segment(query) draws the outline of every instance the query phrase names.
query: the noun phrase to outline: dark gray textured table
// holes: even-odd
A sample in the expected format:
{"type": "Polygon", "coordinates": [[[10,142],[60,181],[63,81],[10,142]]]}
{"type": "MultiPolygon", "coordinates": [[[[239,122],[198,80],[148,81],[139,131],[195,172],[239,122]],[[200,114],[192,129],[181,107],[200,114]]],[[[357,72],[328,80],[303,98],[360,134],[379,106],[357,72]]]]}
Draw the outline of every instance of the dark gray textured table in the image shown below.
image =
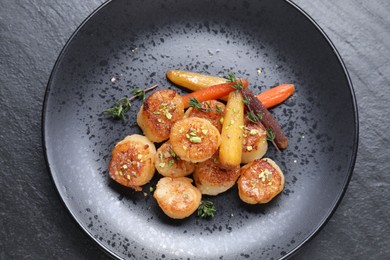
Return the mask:
{"type": "MultiPolygon", "coordinates": [[[[0,163],[1,167],[0,214],[0,259],[108,259],[107,255],[77,226],[61,202],[52,183],[45,163],[41,141],[41,113],[46,85],[53,65],[66,41],[81,22],[104,1],[88,1],[48,1],[28,0],[22,1],[0,0],[0,163]]],[[[317,21],[334,43],[345,63],[354,85],[359,110],[360,126],[360,139],[358,156],[353,176],[344,198],[334,215],[320,233],[295,255],[293,259],[390,259],[390,195],[389,191],[390,181],[389,117],[390,109],[390,2],[386,0],[364,1],[360,0],[326,1],[314,0],[310,1],[294,0],[298,5],[317,21]]]]}

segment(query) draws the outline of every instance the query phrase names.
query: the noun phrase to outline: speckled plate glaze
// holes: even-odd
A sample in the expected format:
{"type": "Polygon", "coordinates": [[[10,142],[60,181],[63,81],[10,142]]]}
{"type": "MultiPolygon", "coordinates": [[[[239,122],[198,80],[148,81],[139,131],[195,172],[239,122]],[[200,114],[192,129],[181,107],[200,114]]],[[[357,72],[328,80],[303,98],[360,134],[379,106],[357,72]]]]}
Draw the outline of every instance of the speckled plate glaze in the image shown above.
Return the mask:
{"type": "Polygon", "coordinates": [[[181,0],[147,1],[116,0],[105,4],[92,14],[78,29],[67,43],[54,68],[48,85],[43,113],[43,139],[47,161],[55,186],[69,211],[85,232],[112,256],[125,259],[278,259],[290,256],[316,233],[328,220],[340,201],[348,184],[355,161],[358,135],[357,110],[352,87],[345,68],[333,45],[315,23],[297,7],[286,1],[181,0]],[[135,117],[141,103],[135,100],[125,123],[111,120],[101,113],[136,86],[143,88],[159,83],[159,89],[169,88],[184,92],[166,80],[165,72],[170,69],[181,69],[213,75],[226,75],[229,70],[249,80],[255,93],[281,83],[296,83],[296,94],[285,103],[271,110],[290,139],[290,146],[283,152],[277,152],[271,146],[267,155],[275,160],[284,171],[286,180],[285,190],[269,204],[252,206],[244,204],[239,200],[236,187],[212,199],[217,209],[216,216],[211,220],[200,219],[194,215],[182,221],[169,219],[162,213],[149,191],[150,185],[154,186],[158,176],[139,193],[117,185],[108,176],[107,167],[114,144],[129,134],[141,132],[136,123],[135,117]]]}

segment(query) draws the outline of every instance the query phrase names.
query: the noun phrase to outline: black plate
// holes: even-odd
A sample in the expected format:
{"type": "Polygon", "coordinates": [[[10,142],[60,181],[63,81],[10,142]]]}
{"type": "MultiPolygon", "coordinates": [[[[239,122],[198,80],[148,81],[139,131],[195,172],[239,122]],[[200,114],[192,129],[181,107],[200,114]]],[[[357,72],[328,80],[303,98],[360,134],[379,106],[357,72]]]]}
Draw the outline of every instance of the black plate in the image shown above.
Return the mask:
{"type": "Polygon", "coordinates": [[[111,254],[119,258],[164,258],[195,259],[221,258],[225,259],[248,258],[278,259],[290,256],[319,230],[329,218],[342,198],[349,181],[356,157],[358,134],[357,110],[352,87],[345,68],[333,45],[315,23],[297,7],[286,1],[250,1],[202,0],[194,1],[156,0],[138,1],[117,0],[103,5],[81,25],[68,42],[58,59],[48,85],[43,114],[43,133],[48,165],[59,193],[69,211],[82,228],[101,246],[111,254]],[[141,133],[135,122],[135,115],[140,105],[139,101],[134,102],[126,123],[114,121],[102,115],[102,111],[135,87],[147,87],[157,83],[163,88],[179,89],[166,81],[165,72],[174,68],[214,75],[226,75],[229,70],[249,80],[254,91],[258,92],[280,83],[289,82],[296,84],[296,93],[288,101],[272,110],[290,139],[290,145],[285,151],[278,153],[271,147],[267,155],[275,160],[285,173],[286,183],[283,193],[267,205],[248,206],[239,200],[236,188],[211,199],[217,206],[217,214],[212,220],[206,220],[193,216],[181,221],[169,220],[160,210],[149,192],[149,185],[144,189],[145,193],[137,193],[117,185],[108,178],[107,168],[111,150],[116,142],[131,133],[141,133]]]}

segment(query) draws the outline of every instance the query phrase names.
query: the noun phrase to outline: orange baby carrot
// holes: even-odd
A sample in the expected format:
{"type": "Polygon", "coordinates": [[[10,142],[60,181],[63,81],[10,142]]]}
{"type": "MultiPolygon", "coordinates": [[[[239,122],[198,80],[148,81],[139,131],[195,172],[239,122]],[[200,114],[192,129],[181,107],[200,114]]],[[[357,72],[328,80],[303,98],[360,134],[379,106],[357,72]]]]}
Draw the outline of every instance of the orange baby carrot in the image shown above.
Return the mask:
{"type": "Polygon", "coordinates": [[[270,108],[275,106],[283,102],[294,93],[295,89],[294,84],[282,84],[275,87],[265,91],[256,96],[258,100],[260,100],[265,108],[270,108]]]}
{"type": "Polygon", "coordinates": [[[184,108],[188,108],[189,106],[189,102],[191,98],[195,98],[200,102],[206,101],[209,100],[218,99],[227,95],[231,92],[235,90],[236,90],[233,86],[238,83],[242,84],[243,88],[246,88],[248,85],[248,81],[244,79],[240,79],[236,82],[228,82],[215,85],[202,89],[192,92],[183,96],[182,97],[184,108]]]}

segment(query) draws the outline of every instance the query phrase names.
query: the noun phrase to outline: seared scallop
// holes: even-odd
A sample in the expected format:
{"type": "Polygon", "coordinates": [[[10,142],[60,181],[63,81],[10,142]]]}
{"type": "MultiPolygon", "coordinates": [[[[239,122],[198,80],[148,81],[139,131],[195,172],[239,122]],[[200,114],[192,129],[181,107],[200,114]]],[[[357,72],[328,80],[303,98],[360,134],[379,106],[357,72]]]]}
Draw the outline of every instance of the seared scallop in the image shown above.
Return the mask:
{"type": "Polygon", "coordinates": [[[267,203],[271,200],[283,190],[284,186],[284,177],[283,173],[277,164],[272,160],[268,158],[264,158],[260,160],[256,160],[252,162],[247,164],[241,168],[241,175],[238,181],[239,196],[241,200],[249,204],[260,204],[267,203]]]}
{"type": "Polygon", "coordinates": [[[109,166],[109,173],[111,178],[122,185],[133,188],[138,191],[142,190],[141,186],[147,183],[152,179],[155,170],[154,163],[154,157],[156,153],[156,149],[153,143],[144,136],[135,134],[126,137],[116,144],[112,152],[112,157],[109,166]]]}
{"type": "Polygon", "coordinates": [[[196,187],[200,190],[202,194],[209,195],[217,195],[224,192],[233,187],[237,180],[240,174],[240,166],[234,168],[228,169],[222,168],[218,161],[218,155],[216,154],[211,158],[203,162],[198,163],[195,169],[193,176],[195,183],[196,187]]]}
{"type": "Polygon", "coordinates": [[[200,204],[201,198],[202,196],[199,190],[191,184],[192,179],[185,177],[174,178],[166,177],[162,177],[158,182],[155,190],[153,195],[157,202],[160,207],[166,215],[172,218],[177,219],[181,219],[185,218],[189,216],[196,211],[200,204]]]}
{"type": "Polygon", "coordinates": [[[221,132],[223,120],[223,117],[225,109],[225,105],[222,103],[216,100],[212,100],[208,101],[205,101],[200,103],[200,107],[199,108],[195,108],[191,107],[187,109],[184,115],[184,117],[196,117],[203,118],[208,120],[217,128],[219,132],[221,132]]]}
{"type": "Polygon", "coordinates": [[[267,151],[268,147],[267,138],[266,139],[267,134],[265,128],[261,125],[257,123],[251,122],[245,115],[244,119],[243,134],[243,145],[242,150],[241,163],[248,163],[253,161],[257,159],[261,159],[267,151]]]}
{"type": "Polygon", "coordinates": [[[211,124],[208,120],[201,118],[191,117],[189,118],[185,118],[178,121],[171,127],[170,140],[173,150],[182,160],[189,161],[194,163],[204,161],[210,158],[217,150],[220,144],[220,134],[217,128],[211,124]]]}
{"type": "Polygon", "coordinates": [[[155,157],[155,167],[158,172],[162,175],[166,177],[181,177],[186,176],[192,173],[195,168],[195,164],[190,162],[181,160],[179,156],[173,151],[171,144],[168,140],[161,146],[157,150],[155,157]]]}
{"type": "Polygon", "coordinates": [[[143,131],[146,137],[147,137],[153,142],[161,142],[168,139],[172,125],[178,120],[184,116],[184,107],[181,96],[175,91],[166,89],[168,90],[162,90],[156,91],[152,94],[146,99],[137,115],[137,122],[140,127],[143,131]]]}

